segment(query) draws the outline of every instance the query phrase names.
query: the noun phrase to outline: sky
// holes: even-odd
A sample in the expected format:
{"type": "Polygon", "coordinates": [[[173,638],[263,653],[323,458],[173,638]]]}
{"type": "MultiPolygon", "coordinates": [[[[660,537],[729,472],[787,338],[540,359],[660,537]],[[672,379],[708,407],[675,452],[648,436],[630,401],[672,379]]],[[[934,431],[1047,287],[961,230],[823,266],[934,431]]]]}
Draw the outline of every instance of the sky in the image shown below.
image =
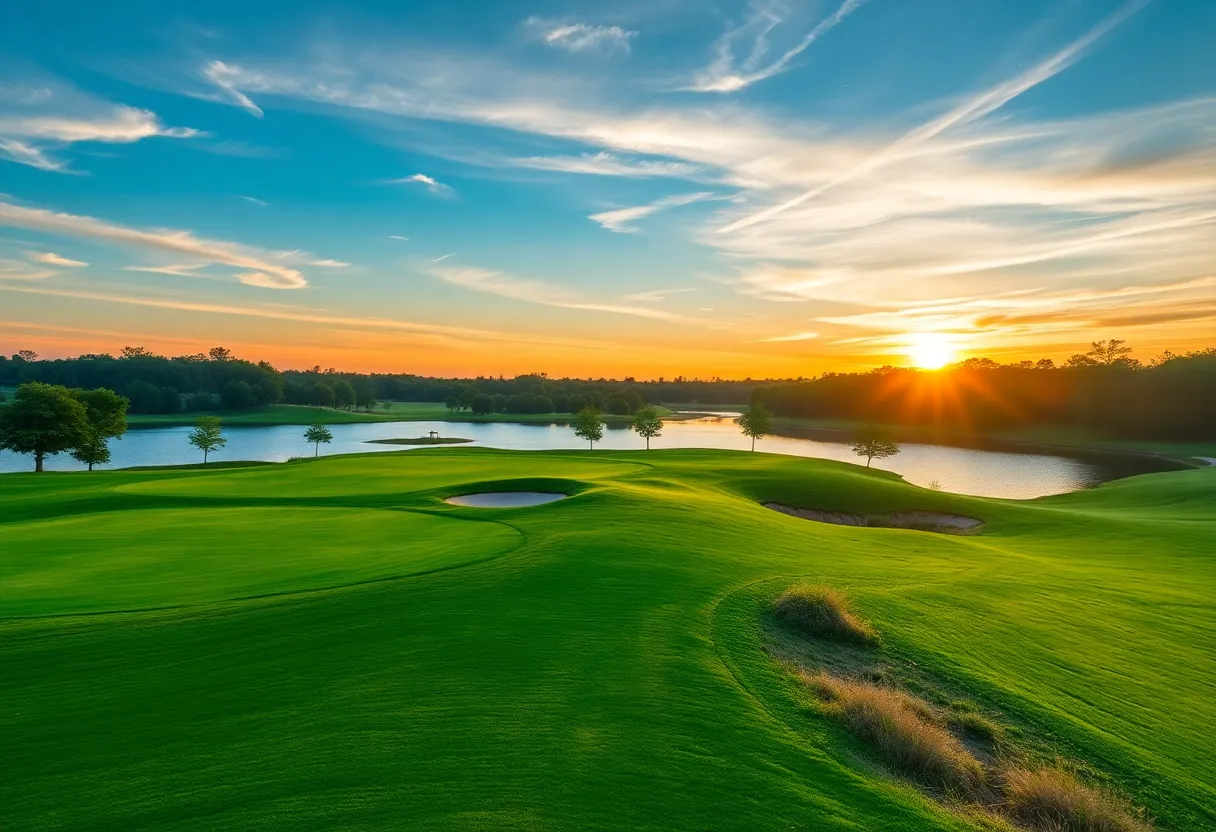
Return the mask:
{"type": "Polygon", "coordinates": [[[925,351],[1009,360],[1072,355],[1098,338],[1125,338],[1142,358],[1216,345],[1216,6],[1211,0],[705,0],[349,2],[76,2],[9,0],[0,34],[0,353],[32,348],[44,357],[107,352],[132,344],[176,356],[218,345],[277,366],[468,376],[536,372],[575,377],[794,377],[912,363],[925,351]]]}

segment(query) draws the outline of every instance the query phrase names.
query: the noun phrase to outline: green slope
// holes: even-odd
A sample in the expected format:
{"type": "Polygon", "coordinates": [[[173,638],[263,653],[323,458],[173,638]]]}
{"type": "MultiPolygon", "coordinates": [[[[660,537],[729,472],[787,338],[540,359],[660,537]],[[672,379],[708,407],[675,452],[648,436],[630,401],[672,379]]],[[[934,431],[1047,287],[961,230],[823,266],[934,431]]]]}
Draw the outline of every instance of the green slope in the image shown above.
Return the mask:
{"type": "Polygon", "coordinates": [[[6,830],[259,829],[594,829],[918,830],[968,828],[964,822],[880,771],[836,728],[789,704],[784,677],[762,649],[759,613],[774,594],[803,576],[846,588],[892,649],[1091,767],[1151,810],[1164,830],[1216,828],[1216,761],[1208,739],[1216,717],[1216,469],[1154,475],[1030,503],[983,500],[916,489],[889,474],[826,461],[714,451],[516,453],[481,449],[445,449],[234,469],[4,475],[0,486],[0,656],[5,769],[0,781],[0,827],[6,830]],[[823,525],[765,510],[763,499],[842,511],[947,510],[985,519],[985,533],[974,538],[823,525]],[[534,508],[493,510],[450,507],[445,495],[498,487],[573,492],[573,498],[534,508]]]}

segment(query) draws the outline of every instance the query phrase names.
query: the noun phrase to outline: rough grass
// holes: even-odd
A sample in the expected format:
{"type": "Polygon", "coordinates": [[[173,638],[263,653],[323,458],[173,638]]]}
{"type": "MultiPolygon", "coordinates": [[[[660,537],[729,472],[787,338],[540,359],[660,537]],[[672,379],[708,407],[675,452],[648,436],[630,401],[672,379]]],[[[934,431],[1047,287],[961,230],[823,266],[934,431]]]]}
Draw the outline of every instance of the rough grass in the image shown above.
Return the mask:
{"type": "Polygon", "coordinates": [[[983,768],[954,735],[940,725],[936,715],[926,703],[901,691],[864,682],[848,680],[822,673],[815,675],[804,674],[804,681],[826,700],[829,713],[838,718],[858,737],[876,750],[885,762],[909,777],[953,794],[975,794],[986,779],[983,768]]]}
{"type": "Polygon", "coordinates": [[[1036,830],[1047,832],[1147,832],[1152,829],[1152,823],[1136,816],[1135,810],[1120,798],[1106,791],[1085,785],[1072,775],[1059,769],[1045,768],[1034,770],[1015,769],[1004,772],[1001,777],[1001,787],[1004,797],[1004,810],[1017,821],[1036,830]]]}
{"type": "Polygon", "coordinates": [[[877,632],[869,623],[852,612],[847,596],[840,591],[823,585],[801,584],[790,588],[774,601],[773,610],[777,618],[808,635],[838,639],[869,645],[877,644],[880,640],[877,632]]]}

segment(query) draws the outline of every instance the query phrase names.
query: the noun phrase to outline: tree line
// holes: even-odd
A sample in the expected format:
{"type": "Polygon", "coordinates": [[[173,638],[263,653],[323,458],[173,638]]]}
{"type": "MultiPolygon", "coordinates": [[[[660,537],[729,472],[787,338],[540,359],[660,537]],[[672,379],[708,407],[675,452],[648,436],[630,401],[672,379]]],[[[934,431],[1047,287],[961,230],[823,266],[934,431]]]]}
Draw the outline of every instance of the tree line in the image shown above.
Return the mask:
{"type": "Polygon", "coordinates": [[[236,357],[227,348],[215,347],[206,353],[166,357],[141,347],[127,346],[116,354],[87,354],[71,358],[41,359],[34,351],[22,350],[10,357],[0,356],[0,386],[17,386],[29,380],[75,388],[108,388],[129,399],[131,414],[158,414],[245,409],[282,403],[370,411],[389,401],[446,403],[449,409],[487,414],[576,413],[591,406],[614,415],[634,414],[644,403],[725,404],[745,402],[759,382],[675,378],[652,381],[597,379],[552,379],[544,374],[526,374],[513,377],[439,378],[405,374],[349,373],[331,369],[278,370],[266,361],[254,362],[236,357]]]}
{"type": "Polygon", "coordinates": [[[1130,349],[1121,339],[1094,342],[1087,352],[1077,354],[1059,367],[1049,359],[1005,364],[977,357],[937,371],[884,367],[863,373],[829,373],[813,380],[757,386],[750,399],[782,417],[853,420],[970,431],[1042,426],[1083,427],[1101,435],[1133,439],[1196,440],[1216,437],[1216,348],[1175,355],[1168,352],[1145,364],[1129,357],[1130,349]]]}

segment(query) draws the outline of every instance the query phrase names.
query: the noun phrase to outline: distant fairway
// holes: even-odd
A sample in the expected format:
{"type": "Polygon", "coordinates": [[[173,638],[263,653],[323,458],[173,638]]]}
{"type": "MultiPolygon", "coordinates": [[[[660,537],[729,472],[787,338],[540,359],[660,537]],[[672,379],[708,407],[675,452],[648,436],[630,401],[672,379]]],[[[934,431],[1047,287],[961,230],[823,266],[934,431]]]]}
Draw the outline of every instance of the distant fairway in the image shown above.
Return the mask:
{"type": "Polygon", "coordinates": [[[0,830],[138,830],[926,830],[974,828],[885,772],[839,727],[791,703],[787,677],[763,649],[762,612],[790,584],[810,581],[847,589],[858,610],[880,631],[885,649],[949,684],[1148,808],[1162,830],[1211,830],[1216,821],[1216,468],[1138,477],[1087,491],[1019,504],[916,489],[891,474],[828,461],[723,451],[514,452],[461,448],[328,458],[271,466],[0,476],[0,737],[0,830]],[[966,537],[812,522],[765,509],[762,502],[861,514],[936,510],[984,520],[983,534],[966,537]],[[454,494],[496,490],[561,491],[574,497],[531,509],[465,509],[443,502],[454,494]]]}

